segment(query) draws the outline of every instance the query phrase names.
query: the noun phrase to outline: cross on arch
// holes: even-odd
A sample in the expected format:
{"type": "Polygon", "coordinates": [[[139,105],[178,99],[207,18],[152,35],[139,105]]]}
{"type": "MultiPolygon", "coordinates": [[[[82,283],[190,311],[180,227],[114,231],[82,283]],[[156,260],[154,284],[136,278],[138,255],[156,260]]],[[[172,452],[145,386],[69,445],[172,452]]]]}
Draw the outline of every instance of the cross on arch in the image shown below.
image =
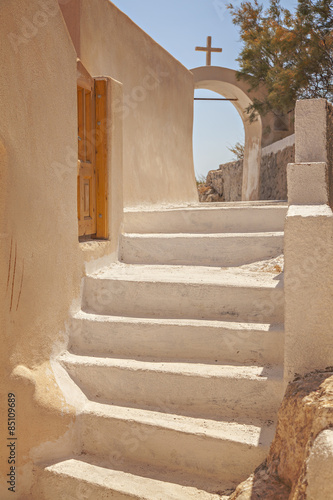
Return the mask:
{"type": "Polygon", "coordinates": [[[213,52],[217,52],[221,53],[222,52],[222,48],[212,48],[212,38],[213,37],[209,36],[207,38],[207,46],[205,47],[196,47],[195,50],[198,51],[205,51],[206,53],[206,64],[207,66],[211,66],[211,53],[213,52]]]}

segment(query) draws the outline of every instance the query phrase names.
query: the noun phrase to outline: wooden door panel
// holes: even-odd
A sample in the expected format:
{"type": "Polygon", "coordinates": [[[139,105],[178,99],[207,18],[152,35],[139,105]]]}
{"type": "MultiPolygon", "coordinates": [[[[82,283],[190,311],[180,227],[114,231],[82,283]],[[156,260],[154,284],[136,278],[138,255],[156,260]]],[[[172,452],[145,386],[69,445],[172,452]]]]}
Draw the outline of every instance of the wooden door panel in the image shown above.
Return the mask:
{"type": "Polygon", "coordinates": [[[78,120],[78,152],[79,158],[83,158],[84,156],[84,150],[83,152],[84,143],[83,139],[84,135],[84,116],[83,95],[83,89],[78,88],[77,95],[78,120]]]}
{"type": "Polygon", "coordinates": [[[96,184],[95,149],[92,137],[94,118],[94,88],[85,88],[78,86],[78,153],[79,157],[78,174],[78,214],[79,236],[92,235],[96,234],[96,184]]]}
{"type": "Polygon", "coordinates": [[[79,236],[92,235],[96,233],[96,191],[95,170],[92,166],[92,164],[80,162],[78,187],[79,193],[78,200],[79,198],[79,236]]]}
{"type": "Polygon", "coordinates": [[[95,163],[93,142],[93,113],[94,97],[94,93],[93,89],[89,92],[85,90],[85,111],[86,115],[85,132],[85,157],[87,162],[91,163],[95,163]]]}
{"type": "Polygon", "coordinates": [[[84,179],[84,202],[83,213],[85,218],[90,216],[90,194],[91,184],[90,179],[84,179]]]}

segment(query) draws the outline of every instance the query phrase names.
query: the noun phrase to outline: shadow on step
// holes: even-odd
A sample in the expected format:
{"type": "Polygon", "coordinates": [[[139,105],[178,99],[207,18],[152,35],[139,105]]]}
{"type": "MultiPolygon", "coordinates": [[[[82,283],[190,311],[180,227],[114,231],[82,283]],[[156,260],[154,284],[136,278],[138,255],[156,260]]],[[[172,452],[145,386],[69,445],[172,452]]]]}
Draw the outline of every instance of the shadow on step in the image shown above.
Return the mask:
{"type": "Polygon", "coordinates": [[[215,478],[204,478],[193,474],[185,473],[174,468],[167,469],[142,463],[142,464],[135,463],[124,459],[119,455],[110,456],[107,460],[102,460],[95,457],[83,454],[79,456],[79,460],[96,466],[127,473],[132,475],[188,487],[193,487],[209,493],[224,496],[229,496],[234,490],[237,485],[227,484],[219,481],[215,478]]]}

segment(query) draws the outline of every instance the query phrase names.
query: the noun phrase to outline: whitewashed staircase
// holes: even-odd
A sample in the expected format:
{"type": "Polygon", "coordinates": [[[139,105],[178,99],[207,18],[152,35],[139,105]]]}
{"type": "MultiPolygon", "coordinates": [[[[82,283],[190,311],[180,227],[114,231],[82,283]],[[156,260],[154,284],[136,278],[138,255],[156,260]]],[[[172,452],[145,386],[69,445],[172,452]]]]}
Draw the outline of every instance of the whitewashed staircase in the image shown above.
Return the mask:
{"type": "Polygon", "coordinates": [[[281,274],[255,271],[241,265],[275,257],[283,252],[283,229],[287,206],[271,203],[241,203],[148,211],[128,211],[125,215],[125,231],[121,239],[120,262],[85,278],[81,311],[74,317],[69,351],[62,356],[61,363],[88,400],[77,417],[82,453],[41,469],[38,484],[41,499],[50,500],[62,498],[85,499],[145,499],[149,500],[188,499],[219,499],[247,477],[266,456],[273,435],[277,411],[283,395],[283,286],[281,274]]]}

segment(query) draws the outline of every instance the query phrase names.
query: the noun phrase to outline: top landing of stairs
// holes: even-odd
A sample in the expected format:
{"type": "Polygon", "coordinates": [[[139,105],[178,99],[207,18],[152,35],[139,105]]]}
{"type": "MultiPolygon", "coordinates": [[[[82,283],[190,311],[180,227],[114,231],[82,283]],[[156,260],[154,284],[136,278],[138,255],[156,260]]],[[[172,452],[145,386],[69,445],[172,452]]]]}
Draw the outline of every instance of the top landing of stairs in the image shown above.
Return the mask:
{"type": "Polygon", "coordinates": [[[201,233],[206,234],[230,232],[240,233],[245,232],[278,232],[284,230],[284,220],[286,216],[288,207],[287,202],[271,201],[256,201],[250,202],[203,203],[183,206],[144,207],[124,208],[124,233],[131,233],[201,233]]]}

